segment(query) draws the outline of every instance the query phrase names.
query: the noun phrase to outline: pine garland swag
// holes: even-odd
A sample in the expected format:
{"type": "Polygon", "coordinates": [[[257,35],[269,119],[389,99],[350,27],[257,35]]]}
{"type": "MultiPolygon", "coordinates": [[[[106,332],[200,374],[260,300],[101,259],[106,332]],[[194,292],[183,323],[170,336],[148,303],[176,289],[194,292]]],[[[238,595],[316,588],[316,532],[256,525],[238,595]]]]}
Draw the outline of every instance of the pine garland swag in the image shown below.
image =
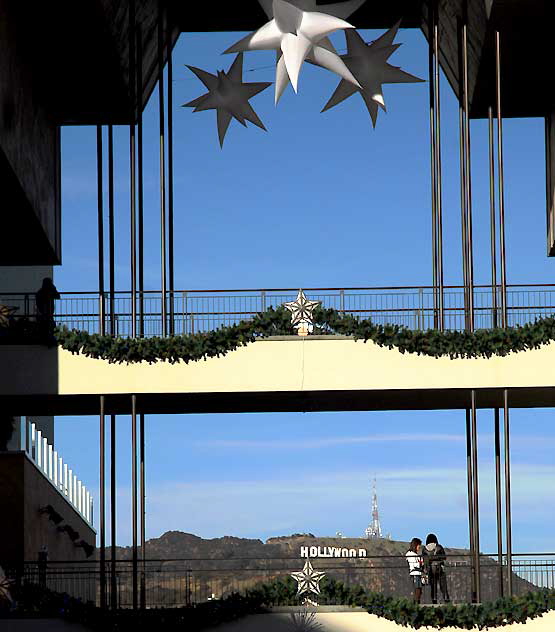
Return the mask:
{"type": "MultiPolygon", "coordinates": [[[[356,340],[371,341],[380,346],[406,353],[435,357],[464,358],[486,358],[539,348],[555,340],[555,317],[546,317],[524,325],[508,328],[481,329],[474,332],[461,331],[413,330],[397,325],[381,325],[330,309],[318,308],[314,314],[315,333],[326,335],[340,335],[352,337],[356,340]]],[[[244,321],[208,332],[167,337],[127,338],[104,336],[61,327],[55,328],[52,342],[73,353],[114,363],[126,363],[166,361],[172,363],[183,362],[187,363],[224,355],[258,339],[274,335],[291,335],[296,334],[290,323],[290,314],[282,306],[257,314],[252,320],[244,321]]]]}

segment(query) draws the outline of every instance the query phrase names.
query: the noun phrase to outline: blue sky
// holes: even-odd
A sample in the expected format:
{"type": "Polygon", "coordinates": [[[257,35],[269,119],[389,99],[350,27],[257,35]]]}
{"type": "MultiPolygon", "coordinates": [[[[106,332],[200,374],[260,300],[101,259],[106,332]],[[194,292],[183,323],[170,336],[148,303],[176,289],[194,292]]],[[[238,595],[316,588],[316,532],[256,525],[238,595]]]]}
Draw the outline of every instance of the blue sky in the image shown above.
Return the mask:
{"type": "MultiPolygon", "coordinates": [[[[183,289],[273,287],[339,287],[431,284],[428,83],[384,87],[388,113],[380,112],[375,131],[358,94],[325,114],[319,113],[338,82],[330,72],[304,65],[298,96],[289,88],[277,108],[273,105],[273,86],[251,101],[269,132],[232,122],[222,152],[218,145],[214,112],[195,113],[179,106],[205,92],[184,63],[212,71],[229,67],[234,57],[219,54],[242,36],[238,33],[182,34],[174,53],[174,71],[176,288],[183,289]]],[[[413,412],[150,416],[147,420],[147,537],[175,528],[207,537],[230,535],[265,538],[301,531],[321,535],[361,535],[370,520],[370,478],[377,476],[383,528],[398,540],[436,531],[446,546],[467,546],[464,413],[455,411],[413,412]]],[[[545,256],[545,201],[543,120],[507,120],[505,124],[508,278],[511,283],[552,282],[553,262],[545,256]]],[[[514,546],[520,552],[554,550],[554,504],[545,502],[554,484],[552,410],[514,411],[512,415],[514,546]]],[[[63,291],[96,290],[96,228],[95,131],[92,127],[63,129],[63,264],[55,273],[57,287],[63,291]]],[[[445,80],[442,85],[444,180],[445,283],[461,283],[458,139],[458,106],[445,80]]],[[[160,288],[157,99],[155,92],[145,114],[146,288],[160,288]]],[[[486,122],[472,122],[473,182],[476,282],[489,282],[489,202],[486,122]]],[[[56,443],[60,453],[98,497],[98,418],[58,418],[56,443]]],[[[117,290],[130,289],[129,252],[128,129],[116,129],[117,290]]],[[[479,414],[482,549],[495,549],[492,412],[479,414]]],[[[121,417],[118,438],[119,542],[130,543],[130,418],[121,417]]],[[[420,77],[427,78],[427,48],[421,32],[401,29],[397,40],[404,44],[389,61],[420,77]]],[[[245,58],[245,81],[273,81],[273,54],[249,53],[245,58]]],[[[380,32],[361,31],[368,42],[380,32]]],[[[341,34],[334,39],[338,48],[344,47],[341,34]]]]}

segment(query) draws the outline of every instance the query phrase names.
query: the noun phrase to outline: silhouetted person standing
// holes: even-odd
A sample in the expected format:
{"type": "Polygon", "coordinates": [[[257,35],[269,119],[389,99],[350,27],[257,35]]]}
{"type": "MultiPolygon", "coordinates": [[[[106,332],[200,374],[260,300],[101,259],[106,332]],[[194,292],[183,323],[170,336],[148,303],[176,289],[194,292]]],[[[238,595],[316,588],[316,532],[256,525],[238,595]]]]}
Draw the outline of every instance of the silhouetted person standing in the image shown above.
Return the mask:
{"type": "Polygon", "coordinates": [[[54,325],[55,300],[60,298],[60,295],[51,278],[44,278],[41,287],[37,292],[35,298],[36,302],[37,320],[40,326],[50,330],[54,325]]]}
{"type": "Polygon", "coordinates": [[[423,551],[424,555],[424,562],[428,572],[431,591],[431,597],[432,603],[437,603],[437,589],[439,584],[444,603],[449,603],[450,599],[448,594],[446,577],[444,563],[445,565],[446,555],[444,547],[439,544],[435,534],[431,533],[426,537],[426,544],[423,551]]]}

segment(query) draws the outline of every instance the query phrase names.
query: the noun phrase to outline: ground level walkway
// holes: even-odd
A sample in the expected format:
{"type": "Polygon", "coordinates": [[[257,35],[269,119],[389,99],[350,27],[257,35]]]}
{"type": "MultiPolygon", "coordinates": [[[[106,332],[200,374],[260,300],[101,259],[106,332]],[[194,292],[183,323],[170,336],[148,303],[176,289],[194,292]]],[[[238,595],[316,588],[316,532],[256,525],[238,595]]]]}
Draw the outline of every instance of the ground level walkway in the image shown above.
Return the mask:
{"type": "MultiPolygon", "coordinates": [[[[206,632],[291,632],[305,630],[309,632],[407,632],[410,628],[403,627],[385,619],[362,612],[323,612],[315,614],[312,624],[303,628],[295,624],[290,613],[277,613],[257,615],[253,615],[232,623],[211,628],[206,632]]],[[[544,632],[553,632],[555,628],[555,612],[551,612],[543,616],[529,621],[525,625],[515,624],[498,628],[504,632],[525,632],[544,632]]],[[[462,632],[458,628],[446,628],[441,632],[462,632]]],[[[422,628],[427,631],[432,629],[422,628]]]]}
{"type": "Polygon", "coordinates": [[[0,619],[0,631],[3,632],[89,632],[87,628],[77,624],[71,624],[58,619],[0,619]]]}

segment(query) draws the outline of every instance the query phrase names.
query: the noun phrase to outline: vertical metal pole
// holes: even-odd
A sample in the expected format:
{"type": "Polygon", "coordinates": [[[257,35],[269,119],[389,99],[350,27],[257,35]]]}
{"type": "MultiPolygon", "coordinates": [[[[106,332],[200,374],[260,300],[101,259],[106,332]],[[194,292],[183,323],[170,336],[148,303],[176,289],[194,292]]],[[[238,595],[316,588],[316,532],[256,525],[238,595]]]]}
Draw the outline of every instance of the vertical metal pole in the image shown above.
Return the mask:
{"type": "Polygon", "coordinates": [[[111,443],[110,448],[111,470],[111,492],[110,496],[111,506],[111,608],[116,611],[118,607],[117,576],[116,543],[116,451],[116,415],[111,414],[111,443]]]}
{"type": "Polygon", "coordinates": [[[474,331],[474,293],[473,256],[472,206],[471,181],[470,127],[469,112],[468,79],[468,51],[467,28],[467,20],[465,15],[462,31],[463,84],[464,124],[464,146],[466,169],[465,194],[466,208],[467,264],[468,284],[469,331],[474,331]]]}
{"type": "Polygon", "coordinates": [[[161,303],[162,336],[167,336],[167,299],[166,276],[167,264],[166,249],[166,186],[165,163],[165,138],[164,105],[164,16],[162,5],[162,0],[159,0],[158,9],[158,73],[159,95],[159,125],[160,147],[160,213],[161,235],[161,303]]]}
{"type": "Polygon", "coordinates": [[[474,563],[475,573],[475,579],[476,595],[477,603],[481,601],[480,553],[479,513],[478,466],[477,439],[477,421],[476,398],[476,391],[472,390],[471,396],[472,414],[472,459],[473,481],[473,506],[474,528],[474,536],[475,542],[474,549],[475,565],[474,563]]]}
{"type": "Polygon", "coordinates": [[[173,75],[172,52],[171,33],[169,17],[166,13],[166,30],[167,56],[168,74],[167,79],[168,83],[167,106],[168,166],[168,244],[169,290],[170,305],[169,314],[169,331],[171,336],[175,333],[174,310],[174,293],[175,289],[174,284],[175,279],[174,274],[174,190],[173,167],[173,75]]]}
{"type": "Polygon", "coordinates": [[[509,415],[508,390],[504,389],[504,435],[505,477],[505,506],[506,512],[505,516],[506,528],[507,573],[507,596],[511,597],[513,594],[512,569],[512,529],[511,506],[511,480],[510,457],[510,438],[509,415]]]}
{"type": "Polygon", "coordinates": [[[105,396],[100,395],[100,423],[99,436],[100,462],[99,466],[100,488],[100,561],[100,605],[101,609],[106,609],[106,546],[105,501],[105,401],[105,396]]]}
{"type": "Polygon", "coordinates": [[[138,609],[138,561],[137,538],[137,445],[137,414],[136,395],[131,395],[132,420],[132,508],[132,597],[133,609],[138,609]]]}
{"type": "Polygon", "coordinates": [[[468,281],[467,231],[466,194],[466,182],[467,172],[464,131],[464,101],[463,96],[464,86],[463,82],[462,27],[459,20],[457,28],[459,59],[459,148],[460,170],[460,193],[461,215],[461,233],[464,299],[464,315],[465,329],[469,330],[468,281]]]}
{"type": "Polygon", "coordinates": [[[495,465],[496,487],[496,508],[497,530],[498,565],[499,575],[499,596],[503,598],[504,590],[503,566],[502,517],[501,479],[500,446],[500,419],[499,408],[494,409],[494,429],[495,451],[495,465]]]}
{"type": "Polygon", "coordinates": [[[144,337],[145,330],[144,327],[144,208],[143,195],[144,191],[143,176],[143,113],[142,92],[143,58],[142,35],[141,25],[138,23],[136,27],[137,35],[137,119],[138,163],[138,275],[139,299],[139,333],[140,337],[144,337]]]}
{"type": "Polygon", "coordinates": [[[434,328],[438,328],[438,301],[437,288],[438,282],[437,219],[437,193],[436,178],[437,174],[436,161],[437,157],[436,146],[436,139],[435,126],[436,122],[435,109],[435,89],[434,56],[435,16],[435,1],[428,2],[428,32],[429,48],[428,52],[429,62],[429,101],[430,123],[430,138],[431,182],[432,222],[432,263],[434,328]]]}
{"type": "Polygon", "coordinates": [[[489,144],[489,172],[490,194],[490,241],[491,263],[492,308],[492,325],[494,328],[498,326],[497,289],[497,256],[495,206],[495,173],[494,150],[494,136],[493,113],[491,105],[488,110],[489,144]]]}
{"type": "Polygon", "coordinates": [[[114,223],[114,171],[113,126],[109,124],[108,129],[108,207],[109,249],[109,281],[110,303],[110,335],[115,336],[115,246],[114,223]]]}
{"type": "Polygon", "coordinates": [[[135,0],[130,0],[129,5],[129,81],[130,87],[131,121],[129,127],[130,175],[130,251],[131,273],[131,337],[136,338],[137,310],[137,294],[136,235],[137,231],[136,224],[137,215],[136,208],[136,132],[135,128],[136,106],[136,67],[135,50],[136,46],[135,21],[135,0]]]}
{"type": "Polygon", "coordinates": [[[436,156],[435,160],[436,164],[436,189],[437,251],[438,302],[439,306],[439,328],[442,332],[444,328],[444,286],[443,259],[443,233],[442,210],[442,176],[441,153],[441,117],[440,94],[439,38],[439,9],[437,0],[435,4],[434,37],[434,82],[435,104],[434,110],[435,114],[435,148],[436,156]]]}
{"type": "Polygon", "coordinates": [[[496,60],[496,103],[498,154],[498,179],[499,213],[500,247],[501,281],[501,305],[502,327],[508,327],[507,301],[506,262],[505,233],[505,219],[504,186],[503,149],[503,135],[502,122],[501,99],[501,62],[500,39],[500,34],[497,30],[495,36],[496,60]]]}
{"type": "Polygon", "coordinates": [[[105,315],[104,286],[104,220],[103,197],[103,149],[102,126],[97,125],[97,188],[98,242],[98,281],[99,303],[99,335],[105,335],[105,315]]]}
{"type": "Polygon", "coordinates": [[[146,608],[146,553],[145,546],[146,542],[145,525],[145,516],[146,512],[145,501],[145,415],[141,413],[140,416],[140,501],[140,529],[141,551],[142,570],[141,574],[140,595],[141,610],[146,608]]]}
{"type": "Polygon", "coordinates": [[[473,473],[472,448],[471,421],[471,414],[469,409],[466,409],[466,453],[467,475],[467,488],[468,508],[469,530],[470,555],[471,561],[471,602],[476,603],[476,597],[475,574],[474,568],[475,564],[474,550],[475,546],[474,530],[473,473]]]}

